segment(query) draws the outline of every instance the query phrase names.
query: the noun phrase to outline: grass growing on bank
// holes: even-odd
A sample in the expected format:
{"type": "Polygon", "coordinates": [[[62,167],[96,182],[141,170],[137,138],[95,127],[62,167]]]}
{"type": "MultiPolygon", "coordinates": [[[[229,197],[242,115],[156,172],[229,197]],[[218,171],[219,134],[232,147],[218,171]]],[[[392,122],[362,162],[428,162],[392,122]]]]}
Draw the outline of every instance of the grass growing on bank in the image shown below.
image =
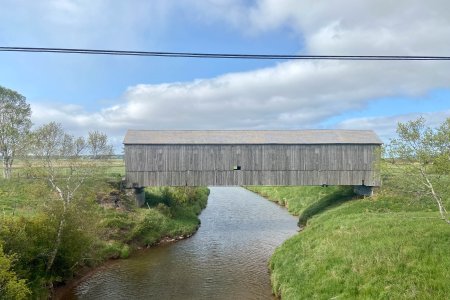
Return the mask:
{"type": "Polygon", "coordinates": [[[354,198],[354,194],[352,188],[348,187],[330,186],[326,187],[312,186],[294,186],[278,187],[256,186],[250,186],[246,188],[283,206],[286,206],[289,212],[294,215],[299,216],[299,225],[304,226],[309,218],[329,208],[354,198]]]}
{"type": "MultiPolygon", "coordinates": [[[[284,299],[444,299],[450,296],[450,227],[440,219],[432,201],[425,199],[419,201],[409,198],[383,192],[371,198],[352,200],[319,212],[308,221],[305,229],[278,248],[272,257],[270,263],[272,285],[274,293],[284,299]]],[[[288,188],[276,188],[277,195],[289,193],[288,188]]],[[[324,198],[317,195],[317,202],[307,201],[312,208],[324,198]]],[[[293,195],[285,201],[301,201],[301,197],[293,195]]],[[[266,193],[274,195],[269,188],[266,193]]],[[[308,207],[301,212],[308,212],[308,207]]]]}
{"type": "MultiPolygon", "coordinates": [[[[129,244],[135,247],[141,247],[150,246],[155,244],[164,238],[180,238],[191,235],[197,229],[200,224],[198,215],[206,205],[209,192],[208,188],[172,188],[166,187],[162,188],[146,188],[146,205],[142,208],[131,211],[108,211],[101,223],[107,230],[107,238],[123,244],[129,244]]],[[[118,248],[115,252],[120,252],[121,246],[118,248]]],[[[114,253],[120,256],[119,253],[114,253]]]]}
{"type": "MultiPolygon", "coordinates": [[[[25,283],[23,296],[31,291],[30,298],[43,299],[48,297],[49,287],[59,285],[88,268],[94,267],[111,258],[127,258],[135,249],[154,245],[163,240],[179,239],[191,235],[199,226],[198,215],[205,206],[209,192],[207,188],[175,188],[147,189],[148,206],[141,208],[135,207],[132,193],[128,195],[118,190],[119,184],[108,178],[99,178],[85,183],[77,198],[67,208],[61,246],[52,268],[48,271],[47,266],[50,254],[53,250],[62,209],[61,202],[55,199],[47,184],[43,181],[27,179],[0,180],[0,246],[3,250],[0,257],[8,263],[6,270],[11,277],[25,283]]],[[[24,299],[18,296],[10,299],[24,299]]],[[[0,279],[0,291],[3,284],[0,279]]]]}

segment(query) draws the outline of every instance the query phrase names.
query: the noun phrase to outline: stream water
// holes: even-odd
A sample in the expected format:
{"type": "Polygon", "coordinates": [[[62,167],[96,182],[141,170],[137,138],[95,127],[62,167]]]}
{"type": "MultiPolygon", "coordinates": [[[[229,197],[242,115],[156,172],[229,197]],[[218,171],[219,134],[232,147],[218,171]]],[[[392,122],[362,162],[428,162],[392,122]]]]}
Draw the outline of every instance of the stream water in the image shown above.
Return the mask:
{"type": "Polygon", "coordinates": [[[268,261],[277,246],[297,232],[297,218],[292,216],[283,208],[247,190],[237,187],[211,187],[207,207],[200,216],[201,225],[197,233],[190,238],[179,242],[149,249],[124,260],[118,260],[96,271],[68,292],[63,299],[234,299],[272,299],[268,261]]]}

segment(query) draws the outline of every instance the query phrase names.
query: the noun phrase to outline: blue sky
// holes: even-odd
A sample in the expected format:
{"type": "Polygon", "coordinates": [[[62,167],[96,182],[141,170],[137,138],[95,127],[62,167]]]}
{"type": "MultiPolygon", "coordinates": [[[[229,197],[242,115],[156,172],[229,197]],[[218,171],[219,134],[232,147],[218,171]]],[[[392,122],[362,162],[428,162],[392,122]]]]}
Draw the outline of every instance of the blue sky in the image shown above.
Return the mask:
{"type": "MultiPolygon", "coordinates": [[[[91,56],[54,54],[0,53],[0,85],[16,90],[25,96],[33,109],[33,122],[38,125],[51,121],[61,122],[68,131],[78,135],[96,129],[109,133],[118,149],[126,129],[281,129],[328,128],[373,129],[386,141],[394,135],[396,124],[424,115],[432,126],[450,117],[450,62],[372,62],[201,60],[178,58],[91,56]]],[[[0,8],[8,12],[0,21],[0,46],[56,47],[157,51],[287,54],[385,55],[450,55],[450,5],[446,1],[386,0],[368,1],[346,0],[335,1],[293,0],[182,0],[125,1],[103,0],[92,1],[84,0],[0,0],[0,8]]]]}

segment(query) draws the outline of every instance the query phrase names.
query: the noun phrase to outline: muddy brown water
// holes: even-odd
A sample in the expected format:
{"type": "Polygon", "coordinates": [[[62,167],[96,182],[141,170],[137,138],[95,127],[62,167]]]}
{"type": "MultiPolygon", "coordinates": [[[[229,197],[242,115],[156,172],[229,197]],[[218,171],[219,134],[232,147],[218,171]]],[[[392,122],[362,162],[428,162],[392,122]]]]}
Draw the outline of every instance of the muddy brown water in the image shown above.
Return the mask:
{"type": "Polygon", "coordinates": [[[270,283],[270,275],[268,271],[268,261],[277,246],[281,245],[283,241],[295,234],[297,230],[297,218],[292,216],[283,208],[247,190],[237,187],[211,187],[207,207],[200,216],[201,226],[197,233],[189,239],[143,251],[125,260],[118,260],[92,273],[64,295],[62,299],[233,299],[273,299],[270,283]]]}

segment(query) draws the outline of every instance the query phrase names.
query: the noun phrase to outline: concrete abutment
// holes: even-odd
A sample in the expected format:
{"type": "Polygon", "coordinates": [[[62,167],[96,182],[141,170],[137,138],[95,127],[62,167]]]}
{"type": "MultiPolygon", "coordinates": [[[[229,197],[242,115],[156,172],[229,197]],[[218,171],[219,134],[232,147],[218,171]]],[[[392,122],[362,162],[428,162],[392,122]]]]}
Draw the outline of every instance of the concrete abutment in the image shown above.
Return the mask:
{"type": "Polygon", "coordinates": [[[355,194],[362,196],[373,196],[375,187],[371,186],[359,185],[355,186],[354,185],[354,190],[355,194]]]}
{"type": "Polygon", "coordinates": [[[142,207],[145,203],[145,188],[143,187],[136,187],[138,188],[134,188],[133,187],[134,193],[136,204],[138,207],[142,207]]]}

